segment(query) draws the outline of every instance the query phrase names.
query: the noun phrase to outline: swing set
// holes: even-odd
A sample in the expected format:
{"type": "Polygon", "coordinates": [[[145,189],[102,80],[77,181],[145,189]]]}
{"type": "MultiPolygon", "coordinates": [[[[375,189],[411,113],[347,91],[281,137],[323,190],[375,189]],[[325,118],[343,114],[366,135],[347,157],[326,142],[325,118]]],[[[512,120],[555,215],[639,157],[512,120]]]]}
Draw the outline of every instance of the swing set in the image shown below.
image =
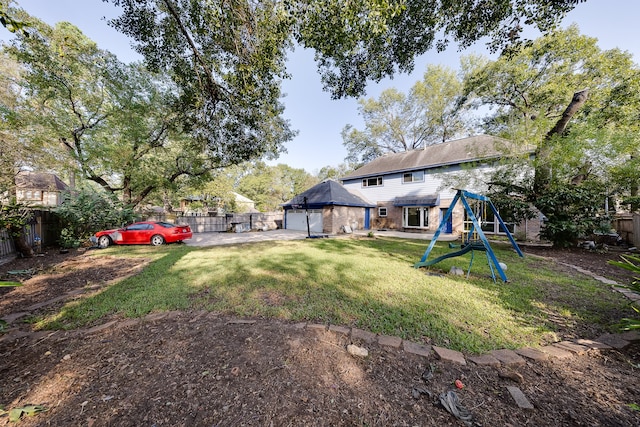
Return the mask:
{"type": "MultiPolygon", "coordinates": [[[[446,259],[461,256],[471,251],[471,260],[467,273],[468,278],[473,262],[475,250],[485,252],[494,282],[496,281],[494,269],[504,282],[508,281],[504,270],[498,261],[482,229],[479,219],[486,219],[487,207],[489,207],[501,228],[506,234],[513,247],[520,257],[524,256],[493,204],[488,197],[458,189],[454,198],[444,216],[432,240],[420,261],[414,265],[415,268],[428,267],[438,263],[446,259]],[[459,250],[428,260],[429,255],[440,235],[445,228],[452,215],[453,210],[458,201],[462,203],[471,222],[471,228],[467,234],[462,236],[462,244],[459,250]],[[472,209],[469,199],[476,209],[472,209]]],[[[451,249],[455,247],[450,244],[451,249]]]]}

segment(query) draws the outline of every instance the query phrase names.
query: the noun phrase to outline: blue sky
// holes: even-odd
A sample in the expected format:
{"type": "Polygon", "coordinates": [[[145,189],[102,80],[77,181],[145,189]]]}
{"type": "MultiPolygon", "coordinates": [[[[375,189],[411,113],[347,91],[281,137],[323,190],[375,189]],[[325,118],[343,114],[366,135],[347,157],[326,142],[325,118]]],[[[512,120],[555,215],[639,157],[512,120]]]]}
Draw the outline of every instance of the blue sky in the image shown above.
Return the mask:
{"type": "MultiPolygon", "coordinates": [[[[285,115],[290,121],[293,128],[299,130],[298,136],[287,145],[288,152],[272,163],[282,163],[314,173],[324,166],[335,166],[343,162],[346,155],[340,133],[346,123],[362,129],[363,123],[357,112],[357,99],[331,100],[329,94],[323,91],[313,58],[313,51],[297,49],[289,55],[288,70],[292,78],[283,82],[283,92],[288,95],[283,99],[286,108],[285,115]]],[[[75,25],[102,48],[117,54],[122,61],[129,62],[141,58],[131,50],[128,39],[107,25],[106,18],[117,16],[117,9],[110,3],[105,3],[101,0],[17,0],[18,5],[31,14],[51,24],[61,21],[69,21],[75,25]]],[[[632,53],[637,64],[640,59],[640,0],[587,0],[568,15],[563,22],[563,27],[576,22],[583,34],[598,38],[600,47],[607,50],[616,47],[632,53]]],[[[408,75],[399,75],[376,84],[369,84],[366,97],[376,97],[385,89],[392,87],[405,92],[417,81],[421,80],[427,64],[441,64],[458,69],[460,55],[472,53],[489,54],[484,45],[478,44],[460,53],[452,49],[442,53],[430,52],[417,58],[414,72],[408,75]]],[[[11,37],[9,32],[0,27],[0,40],[6,41],[11,37]]]]}

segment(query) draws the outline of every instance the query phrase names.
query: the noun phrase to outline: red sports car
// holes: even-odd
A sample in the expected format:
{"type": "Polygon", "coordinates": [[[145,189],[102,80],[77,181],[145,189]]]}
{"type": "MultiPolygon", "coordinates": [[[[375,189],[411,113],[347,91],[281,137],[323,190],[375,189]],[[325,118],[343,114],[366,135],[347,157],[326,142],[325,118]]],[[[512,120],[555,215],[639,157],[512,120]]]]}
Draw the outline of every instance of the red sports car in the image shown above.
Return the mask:
{"type": "Polygon", "coordinates": [[[149,244],[157,246],[167,243],[180,242],[184,240],[192,238],[192,231],[188,225],[177,225],[165,222],[157,222],[146,221],[131,224],[123,228],[110,230],[100,231],[95,234],[96,242],[99,247],[105,248],[112,244],[149,244]]]}

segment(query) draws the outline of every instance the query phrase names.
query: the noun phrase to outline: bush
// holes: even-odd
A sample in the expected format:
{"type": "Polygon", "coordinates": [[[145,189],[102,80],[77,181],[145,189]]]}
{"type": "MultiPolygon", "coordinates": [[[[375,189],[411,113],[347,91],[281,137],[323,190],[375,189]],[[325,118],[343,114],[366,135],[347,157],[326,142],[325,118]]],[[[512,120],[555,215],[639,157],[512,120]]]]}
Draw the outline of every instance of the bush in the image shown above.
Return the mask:
{"type": "Polygon", "coordinates": [[[96,191],[89,189],[85,189],[78,191],[64,193],[63,202],[56,210],[62,222],[63,228],[59,241],[60,245],[66,248],[77,247],[97,231],[104,229],[115,228],[131,222],[135,219],[133,209],[119,201],[114,194],[96,191]]]}
{"type": "MultiPolygon", "coordinates": [[[[609,261],[610,264],[618,266],[637,274],[640,276],[640,256],[621,255],[622,261],[609,261]]],[[[633,330],[640,329],[640,318],[633,319],[625,318],[623,321],[623,330],[633,330]]],[[[635,277],[631,284],[625,287],[640,294],[640,277],[635,277]]],[[[632,308],[638,313],[640,314],[640,308],[632,304],[632,308]]]]}
{"type": "Polygon", "coordinates": [[[591,235],[603,219],[597,215],[602,214],[603,192],[596,183],[585,183],[581,185],[555,185],[544,195],[539,197],[535,204],[547,218],[540,236],[553,242],[554,246],[565,247],[575,245],[578,239],[591,235]]]}

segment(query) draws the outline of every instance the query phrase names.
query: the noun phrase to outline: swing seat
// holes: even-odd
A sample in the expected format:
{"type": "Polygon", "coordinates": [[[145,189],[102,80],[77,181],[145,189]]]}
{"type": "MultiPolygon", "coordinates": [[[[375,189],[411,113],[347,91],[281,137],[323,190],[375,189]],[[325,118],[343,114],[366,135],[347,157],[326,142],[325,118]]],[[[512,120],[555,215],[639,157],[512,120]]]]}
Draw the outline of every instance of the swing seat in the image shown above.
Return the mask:
{"type": "Polygon", "coordinates": [[[462,246],[460,250],[448,253],[434,259],[416,263],[414,266],[416,268],[424,267],[428,267],[438,263],[446,259],[461,256],[469,252],[476,250],[483,251],[487,250],[482,242],[471,242],[462,246]]]}

